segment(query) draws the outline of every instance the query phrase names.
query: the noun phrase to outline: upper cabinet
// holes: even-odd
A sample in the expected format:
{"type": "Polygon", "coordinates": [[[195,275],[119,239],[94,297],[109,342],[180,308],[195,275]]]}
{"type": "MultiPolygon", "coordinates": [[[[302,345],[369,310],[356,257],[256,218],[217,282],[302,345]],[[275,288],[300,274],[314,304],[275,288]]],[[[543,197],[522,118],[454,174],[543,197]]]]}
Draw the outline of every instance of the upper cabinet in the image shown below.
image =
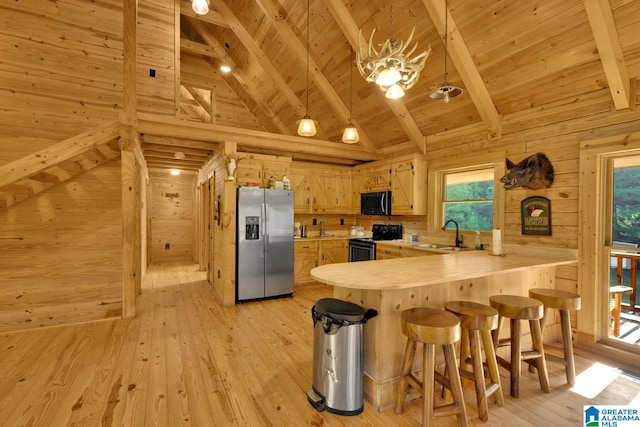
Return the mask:
{"type": "Polygon", "coordinates": [[[255,154],[245,154],[239,153],[236,172],[236,182],[238,186],[244,186],[252,184],[257,184],[264,188],[268,188],[271,177],[276,181],[281,181],[285,175],[289,178],[291,165],[291,158],[287,157],[255,154]]]}
{"type": "Polygon", "coordinates": [[[292,164],[290,177],[291,187],[294,191],[294,212],[299,213],[351,213],[352,188],[350,167],[332,166],[324,166],[308,163],[296,163],[292,164]]]}
{"type": "Polygon", "coordinates": [[[417,154],[374,162],[364,165],[355,167],[352,173],[353,179],[353,200],[352,204],[354,213],[360,213],[360,193],[392,190],[392,206],[391,211],[393,215],[426,215],[427,209],[427,163],[424,157],[417,154]]]}
{"type": "Polygon", "coordinates": [[[391,212],[395,215],[401,214],[408,215],[426,215],[427,211],[427,199],[426,194],[427,188],[426,181],[427,173],[426,160],[418,158],[416,157],[402,161],[392,163],[391,167],[392,197],[392,207],[391,212]]]}

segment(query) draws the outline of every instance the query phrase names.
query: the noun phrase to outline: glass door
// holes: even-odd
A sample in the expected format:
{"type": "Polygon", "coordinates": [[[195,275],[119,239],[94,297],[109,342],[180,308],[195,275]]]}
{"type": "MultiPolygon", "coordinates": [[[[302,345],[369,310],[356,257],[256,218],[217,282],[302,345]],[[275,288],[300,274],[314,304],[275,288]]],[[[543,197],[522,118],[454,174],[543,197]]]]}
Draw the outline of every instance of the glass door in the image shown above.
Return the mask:
{"type": "Polygon", "coordinates": [[[627,347],[632,346],[636,352],[640,347],[640,298],[637,297],[639,289],[637,273],[640,254],[640,155],[636,154],[619,157],[612,157],[607,160],[606,174],[603,174],[606,206],[604,218],[605,258],[602,270],[607,277],[603,281],[607,285],[603,290],[601,301],[607,306],[602,308],[607,310],[608,316],[607,330],[602,335],[617,346],[627,347]]]}

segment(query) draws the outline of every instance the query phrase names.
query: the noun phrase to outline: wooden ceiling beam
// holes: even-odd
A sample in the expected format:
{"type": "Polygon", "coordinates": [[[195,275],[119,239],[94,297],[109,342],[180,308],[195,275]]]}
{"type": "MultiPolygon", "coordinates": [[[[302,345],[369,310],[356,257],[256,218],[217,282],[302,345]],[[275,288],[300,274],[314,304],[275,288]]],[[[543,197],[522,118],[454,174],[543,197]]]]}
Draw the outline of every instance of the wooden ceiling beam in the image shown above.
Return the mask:
{"type": "Polygon", "coordinates": [[[215,119],[212,113],[213,109],[212,95],[213,91],[209,91],[209,99],[206,98],[201,92],[205,90],[197,88],[189,85],[183,85],[183,86],[193,98],[198,105],[210,116],[210,122],[215,124],[215,119]]]}
{"type": "MultiPolygon", "coordinates": [[[[193,102],[194,105],[189,105],[196,115],[199,120],[203,122],[212,123],[211,116],[201,104],[194,98],[192,93],[182,84],[180,87],[180,95],[182,99],[194,101],[193,102]]],[[[185,109],[184,100],[181,104],[181,108],[185,109]]]]}
{"type": "Polygon", "coordinates": [[[221,27],[226,28],[230,28],[225,18],[218,12],[210,9],[206,15],[199,15],[194,12],[191,6],[191,2],[187,1],[180,1],[180,14],[192,18],[196,18],[202,21],[221,27]]]}
{"type": "Polygon", "coordinates": [[[218,9],[228,22],[230,28],[249,52],[251,53],[258,63],[274,83],[280,92],[287,101],[294,109],[298,116],[302,117],[306,111],[303,104],[292,90],[267,56],[230,9],[222,0],[212,0],[212,4],[218,9]]]}
{"type": "Polygon", "coordinates": [[[220,149],[221,145],[219,140],[211,141],[213,140],[204,141],[181,137],[177,138],[160,135],[156,133],[146,133],[141,130],[140,140],[144,147],[148,147],[152,146],[157,150],[155,147],[165,146],[170,147],[174,151],[181,151],[186,154],[190,153],[190,150],[204,150],[209,151],[212,153],[220,149]]]}
{"type": "Polygon", "coordinates": [[[0,187],[25,179],[61,162],[71,159],[81,154],[98,146],[106,143],[118,137],[120,128],[120,122],[110,122],[102,126],[85,132],[53,145],[45,149],[0,166],[0,187]]]}
{"type": "Polygon", "coordinates": [[[207,150],[190,148],[172,146],[160,144],[148,143],[142,143],[142,148],[144,152],[153,151],[159,153],[165,153],[170,154],[173,158],[175,152],[179,151],[189,156],[195,156],[208,157],[213,154],[214,150],[206,149],[207,150]]]}
{"type": "MultiPolygon", "coordinates": [[[[361,49],[368,52],[368,45],[367,41],[363,40],[358,41],[359,35],[359,29],[342,0],[325,0],[325,4],[345,36],[354,51],[361,49]]],[[[400,125],[409,139],[417,146],[421,153],[426,153],[426,139],[416,122],[404,103],[401,99],[392,100],[385,98],[387,104],[394,114],[400,125]]],[[[264,0],[259,0],[259,4],[264,0]]]]}
{"type": "Polygon", "coordinates": [[[195,42],[185,38],[180,38],[180,50],[193,54],[197,54],[217,59],[221,59],[220,55],[209,45],[201,43],[195,42]]]}
{"type": "MultiPolygon", "coordinates": [[[[291,50],[294,56],[306,67],[307,58],[309,58],[309,72],[319,90],[337,114],[338,119],[342,120],[345,124],[349,121],[350,115],[349,109],[342,100],[331,84],[310,55],[308,57],[306,46],[302,44],[294,32],[282,17],[277,6],[270,0],[256,0],[257,5],[261,8],[271,24],[276,30],[285,43],[291,50]]],[[[354,125],[359,129],[360,143],[366,150],[375,151],[374,147],[363,128],[358,124],[357,120],[350,118],[354,125]]],[[[222,2],[219,0],[213,0],[217,2],[222,2]]]]}
{"type": "MultiPolygon", "coordinates": [[[[272,149],[289,155],[293,151],[310,154],[366,161],[382,159],[381,155],[349,145],[295,136],[284,135],[210,124],[185,121],[162,116],[140,113],[138,129],[141,133],[173,138],[181,138],[199,141],[221,142],[230,141],[241,145],[258,149],[272,149]]],[[[141,141],[145,141],[144,135],[141,141]]]]}
{"type": "Polygon", "coordinates": [[[622,49],[612,12],[609,0],[584,0],[584,4],[598,51],[616,110],[627,109],[632,103],[632,98],[636,95],[632,92],[629,74],[622,49]]]}
{"type": "MultiPolygon", "coordinates": [[[[479,114],[492,137],[499,136],[501,132],[501,118],[467,47],[450,13],[448,18],[448,52],[479,114]]],[[[438,32],[444,41],[445,33],[445,12],[447,13],[444,0],[422,0],[438,32]]]]}
{"type": "MultiPolygon", "coordinates": [[[[250,78],[247,77],[238,67],[234,60],[226,54],[225,50],[217,40],[199,20],[195,19],[190,19],[189,21],[193,28],[214,51],[220,55],[224,60],[234,71],[224,76],[227,78],[232,78],[236,80],[241,87],[245,89],[247,94],[279,131],[285,134],[291,134],[292,130],[287,125],[282,122],[276,112],[274,112],[268,104],[262,97],[250,78]]],[[[236,92],[236,93],[242,100],[242,96],[236,92]]]]}

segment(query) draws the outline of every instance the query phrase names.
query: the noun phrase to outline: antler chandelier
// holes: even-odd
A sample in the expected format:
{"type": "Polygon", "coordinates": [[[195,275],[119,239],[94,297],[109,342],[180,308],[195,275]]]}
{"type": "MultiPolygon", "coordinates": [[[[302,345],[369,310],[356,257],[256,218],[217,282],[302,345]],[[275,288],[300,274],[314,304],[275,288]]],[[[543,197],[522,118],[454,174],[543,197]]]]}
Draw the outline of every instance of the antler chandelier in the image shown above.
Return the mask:
{"type": "MultiPolygon", "coordinates": [[[[367,81],[376,83],[384,91],[387,98],[395,99],[404,96],[404,91],[415,85],[429,55],[431,48],[411,58],[418,46],[417,42],[409,49],[415,31],[414,27],[409,38],[406,42],[396,40],[393,36],[393,3],[391,3],[391,37],[379,45],[381,50],[377,51],[373,46],[373,40],[376,30],[375,28],[371,34],[368,47],[368,52],[364,52],[359,45],[356,61],[360,73],[367,81]]],[[[360,30],[359,41],[361,36],[360,30]]]]}

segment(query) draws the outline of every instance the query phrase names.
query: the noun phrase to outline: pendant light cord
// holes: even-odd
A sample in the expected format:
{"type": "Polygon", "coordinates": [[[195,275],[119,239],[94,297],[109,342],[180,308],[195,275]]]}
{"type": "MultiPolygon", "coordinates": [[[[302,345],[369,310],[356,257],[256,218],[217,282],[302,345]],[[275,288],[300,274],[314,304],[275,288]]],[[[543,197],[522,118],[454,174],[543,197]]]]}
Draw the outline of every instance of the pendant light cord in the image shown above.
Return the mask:
{"type": "Polygon", "coordinates": [[[310,0],[308,0],[307,3],[307,44],[306,67],[306,115],[309,116],[309,50],[310,40],[309,36],[310,30],[310,0]]]}
{"type": "Polygon", "coordinates": [[[349,125],[351,125],[352,119],[352,81],[353,61],[353,50],[350,46],[350,61],[349,65],[350,73],[350,82],[349,103],[349,125]]]}
{"type": "Polygon", "coordinates": [[[445,36],[444,45],[445,49],[444,56],[444,80],[446,83],[447,79],[447,63],[448,31],[448,0],[445,0],[445,31],[444,38],[445,36]]]}

